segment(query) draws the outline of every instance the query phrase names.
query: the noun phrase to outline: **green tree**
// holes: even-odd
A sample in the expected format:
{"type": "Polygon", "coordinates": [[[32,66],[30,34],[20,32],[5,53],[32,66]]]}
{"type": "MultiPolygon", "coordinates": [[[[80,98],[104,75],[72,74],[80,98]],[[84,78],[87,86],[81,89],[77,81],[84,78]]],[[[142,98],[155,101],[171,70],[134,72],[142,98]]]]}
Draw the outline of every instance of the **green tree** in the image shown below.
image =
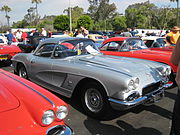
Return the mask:
{"type": "Polygon", "coordinates": [[[176,17],[177,21],[176,19],[177,23],[177,27],[179,24],[179,11],[180,13],[179,6],[179,0],[169,0],[172,2],[177,2],[177,13],[176,17]]]}
{"type": "Polygon", "coordinates": [[[12,27],[13,28],[24,28],[28,26],[29,25],[26,21],[26,20],[23,19],[22,21],[19,21],[15,23],[16,22],[13,22],[12,27]]]}
{"type": "MultiPolygon", "coordinates": [[[[77,6],[73,7],[71,9],[72,25],[73,29],[77,27],[77,21],[79,18],[80,17],[84,14],[84,9],[77,6]]],[[[68,9],[70,8],[66,9],[62,12],[64,13],[67,13],[68,16],[70,16],[70,9],[68,9]]]]}
{"type": "Polygon", "coordinates": [[[2,6],[4,7],[1,7],[0,11],[4,11],[5,12],[5,16],[7,20],[8,26],[9,28],[10,26],[10,15],[9,17],[8,12],[12,11],[11,10],[11,8],[6,5],[2,6]]]}
{"type": "Polygon", "coordinates": [[[112,24],[113,28],[113,30],[117,31],[120,30],[127,28],[126,21],[126,17],[124,16],[116,16],[113,20],[112,24]]]}
{"type": "Polygon", "coordinates": [[[36,4],[35,8],[36,10],[36,25],[38,21],[38,15],[39,17],[38,10],[38,4],[42,3],[42,0],[31,0],[31,2],[36,4]]]}
{"type": "Polygon", "coordinates": [[[93,19],[95,23],[98,22],[102,21],[103,20],[107,20],[111,19],[115,16],[117,15],[116,9],[117,11],[116,5],[114,3],[110,4],[109,5],[109,0],[88,0],[90,4],[89,8],[88,9],[88,13],[92,19],[93,19]]]}
{"type": "Polygon", "coordinates": [[[125,15],[128,21],[127,22],[128,27],[132,27],[147,28],[151,28],[153,27],[152,22],[152,17],[154,13],[153,11],[158,8],[153,4],[149,3],[149,1],[142,3],[138,3],[130,5],[128,7],[125,11],[125,15]]]}
{"type": "Polygon", "coordinates": [[[54,28],[58,30],[58,31],[62,31],[70,29],[69,28],[69,17],[66,15],[59,15],[61,16],[56,16],[53,23],[54,28]]]}
{"type": "Polygon", "coordinates": [[[92,19],[87,15],[83,15],[85,16],[81,16],[77,21],[77,26],[79,29],[81,25],[82,26],[89,30],[90,29],[92,28],[92,19]]]}

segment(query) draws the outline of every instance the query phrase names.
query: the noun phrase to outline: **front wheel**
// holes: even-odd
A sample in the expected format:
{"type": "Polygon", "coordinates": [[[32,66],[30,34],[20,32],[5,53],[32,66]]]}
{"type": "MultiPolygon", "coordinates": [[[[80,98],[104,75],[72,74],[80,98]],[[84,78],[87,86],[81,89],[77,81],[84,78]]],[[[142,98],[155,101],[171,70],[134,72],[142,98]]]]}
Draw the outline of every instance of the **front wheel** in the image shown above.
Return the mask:
{"type": "Polygon", "coordinates": [[[21,65],[18,66],[18,75],[23,78],[28,79],[28,76],[25,66],[21,64],[21,65]]]}
{"type": "Polygon", "coordinates": [[[103,87],[99,84],[95,82],[91,82],[87,84],[82,88],[82,90],[81,101],[84,109],[86,113],[92,117],[97,118],[103,118],[107,116],[112,110],[108,101],[107,95],[103,87]]]}

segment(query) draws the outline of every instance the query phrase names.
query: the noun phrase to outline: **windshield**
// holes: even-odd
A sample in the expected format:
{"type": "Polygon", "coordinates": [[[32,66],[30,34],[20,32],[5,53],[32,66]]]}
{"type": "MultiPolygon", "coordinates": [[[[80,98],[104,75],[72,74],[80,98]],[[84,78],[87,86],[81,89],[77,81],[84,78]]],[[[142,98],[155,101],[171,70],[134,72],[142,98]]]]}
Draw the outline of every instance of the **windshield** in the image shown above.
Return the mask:
{"type": "Polygon", "coordinates": [[[158,40],[157,38],[157,42],[161,45],[159,46],[163,46],[161,47],[165,46],[166,42],[165,43],[165,38],[160,38],[158,40]]]}
{"type": "Polygon", "coordinates": [[[66,57],[71,56],[82,55],[86,55],[90,54],[95,55],[100,54],[100,53],[97,46],[95,44],[92,40],[85,39],[82,39],[78,40],[71,40],[61,43],[55,50],[54,58],[55,57],[66,57]]]}
{"type": "Polygon", "coordinates": [[[128,51],[135,50],[146,49],[147,47],[142,40],[138,39],[133,39],[125,41],[124,45],[120,48],[121,51],[125,50],[128,51]]]}

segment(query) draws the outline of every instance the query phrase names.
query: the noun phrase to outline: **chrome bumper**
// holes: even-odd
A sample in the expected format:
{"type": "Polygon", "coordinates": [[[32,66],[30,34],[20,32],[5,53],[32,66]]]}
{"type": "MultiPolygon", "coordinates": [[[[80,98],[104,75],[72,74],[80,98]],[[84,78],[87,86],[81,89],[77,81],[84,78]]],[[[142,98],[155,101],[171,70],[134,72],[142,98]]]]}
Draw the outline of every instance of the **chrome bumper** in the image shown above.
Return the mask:
{"type": "Polygon", "coordinates": [[[72,135],[72,131],[71,128],[66,125],[62,126],[58,125],[53,127],[52,127],[47,130],[46,135],[72,135]]]}
{"type": "Polygon", "coordinates": [[[172,86],[172,83],[168,83],[170,84],[165,84],[161,87],[156,90],[154,90],[154,91],[143,96],[133,100],[134,101],[122,101],[115,99],[111,98],[107,99],[109,100],[112,107],[116,110],[126,110],[130,108],[134,107],[140,104],[149,105],[159,101],[160,100],[164,97],[164,92],[165,88],[170,88],[168,87],[172,86]]]}

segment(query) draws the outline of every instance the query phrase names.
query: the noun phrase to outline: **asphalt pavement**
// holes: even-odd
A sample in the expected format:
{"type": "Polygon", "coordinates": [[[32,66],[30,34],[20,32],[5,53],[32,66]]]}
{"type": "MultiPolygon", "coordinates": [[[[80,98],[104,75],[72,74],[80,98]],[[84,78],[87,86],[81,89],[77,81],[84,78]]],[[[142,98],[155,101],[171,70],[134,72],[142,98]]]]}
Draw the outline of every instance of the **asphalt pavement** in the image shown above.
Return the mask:
{"type": "MultiPolygon", "coordinates": [[[[150,106],[145,106],[141,105],[129,110],[121,112],[117,112],[114,114],[112,114],[112,118],[102,121],[93,119],[85,115],[79,103],[74,102],[74,99],[72,102],[72,100],[56,94],[58,96],[62,99],[67,103],[69,104],[69,107],[70,111],[68,116],[65,122],[68,125],[73,129],[75,135],[169,135],[171,123],[172,111],[174,104],[174,100],[176,95],[177,89],[177,87],[171,89],[167,89],[165,92],[165,97],[161,101],[154,104],[150,106]]],[[[11,66],[5,67],[1,65],[0,65],[2,69],[6,70],[10,72],[14,72],[11,66]]]]}

